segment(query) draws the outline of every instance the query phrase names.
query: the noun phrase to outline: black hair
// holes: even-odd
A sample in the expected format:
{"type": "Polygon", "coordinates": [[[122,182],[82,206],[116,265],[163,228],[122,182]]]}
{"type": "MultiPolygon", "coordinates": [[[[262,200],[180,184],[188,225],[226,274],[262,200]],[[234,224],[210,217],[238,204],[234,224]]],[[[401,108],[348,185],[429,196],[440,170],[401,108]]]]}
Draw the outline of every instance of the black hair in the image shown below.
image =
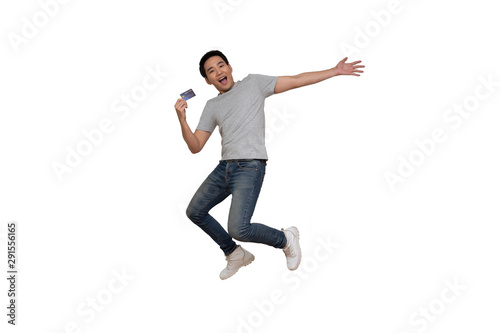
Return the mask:
{"type": "Polygon", "coordinates": [[[214,56],[219,56],[224,60],[227,65],[229,65],[229,63],[225,55],[221,52],[217,50],[213,50],[208,52],[201,58],[199,66],[200,74],[205,78],[207,78],[206,72],[204,66],[205,62],[210,58],[214,56]]]}

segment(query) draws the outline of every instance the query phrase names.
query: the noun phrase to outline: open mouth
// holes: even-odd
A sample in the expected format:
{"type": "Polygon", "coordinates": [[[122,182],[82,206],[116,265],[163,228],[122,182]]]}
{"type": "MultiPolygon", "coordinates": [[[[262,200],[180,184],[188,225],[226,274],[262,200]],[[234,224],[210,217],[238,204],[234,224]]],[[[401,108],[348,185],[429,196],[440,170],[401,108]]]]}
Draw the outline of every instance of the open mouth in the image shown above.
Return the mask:
{"type": "Polygon", "coordinates": [[[227,84],[228,81],[226,76],[224,76],[220,78],[219,81],[219,82],[223,85],[227,84]]]}

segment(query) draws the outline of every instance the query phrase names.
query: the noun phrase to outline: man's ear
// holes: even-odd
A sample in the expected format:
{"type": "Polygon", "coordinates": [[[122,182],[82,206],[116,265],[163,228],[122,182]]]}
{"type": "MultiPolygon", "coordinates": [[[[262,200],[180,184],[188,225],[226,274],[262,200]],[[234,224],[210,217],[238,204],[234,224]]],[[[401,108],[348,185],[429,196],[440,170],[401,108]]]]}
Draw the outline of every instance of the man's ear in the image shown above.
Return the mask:
{"type": "Polygon", "coordinates": [[[230,66],[232,65],[228,65],[228,66],[230,69],[231,74],[233,71],[232,67],[230,66]]]}
{"type": "Polygon", "coordinates": [[[209,83],[211,82],[207,79],[209,78],[205,78],[207,84],[212,85],[212,83],[209,83]]]}

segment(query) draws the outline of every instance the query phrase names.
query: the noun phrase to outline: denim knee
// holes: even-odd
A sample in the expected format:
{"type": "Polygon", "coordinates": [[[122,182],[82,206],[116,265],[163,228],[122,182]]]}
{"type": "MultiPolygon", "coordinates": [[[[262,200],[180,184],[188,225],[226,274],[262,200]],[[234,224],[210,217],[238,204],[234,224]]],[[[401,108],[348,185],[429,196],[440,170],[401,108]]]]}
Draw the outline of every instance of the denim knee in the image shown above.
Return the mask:
{"type": "Polygon", "coordinates": [[[191,205],[189,205],[186,210],[186,214],[189,219],[190,220],[195,223],[199,222],[201,219],[199,216],[197,209],[191,205]]]}
{"type": "Polygon", "coordinates": [[[249,228],[229,228],[228,232],[231,237],[239,241],[248,241],[250,237],[250,232],[249,228]]]}

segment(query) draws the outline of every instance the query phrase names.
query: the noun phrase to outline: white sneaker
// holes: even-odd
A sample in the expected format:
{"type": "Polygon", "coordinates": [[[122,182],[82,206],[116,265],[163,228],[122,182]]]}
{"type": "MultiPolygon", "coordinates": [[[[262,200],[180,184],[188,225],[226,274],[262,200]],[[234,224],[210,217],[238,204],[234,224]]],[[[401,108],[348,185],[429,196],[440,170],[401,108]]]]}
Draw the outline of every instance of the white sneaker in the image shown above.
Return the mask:
{"type": "Polygon", "coordinates": [[[290,227],[285,230],[281,229],[285,234],[287,241],[286,245],[283,249],[286,256],[288,269],[291,270],[296,270],[300,264],[301,258],[301,250],[299,242],[299,230],[295,227],[290,227]]]}
{"type": "Polygon", "coordinates": [[[255,259],[254,255],[244,249],[239,245],[237,247],[230,255],[226,256],[227,263],[227,267],[221,271],[220,276],[221,279],[224,280],[234,275],[240,268],[249,264],[255,259]]]}

